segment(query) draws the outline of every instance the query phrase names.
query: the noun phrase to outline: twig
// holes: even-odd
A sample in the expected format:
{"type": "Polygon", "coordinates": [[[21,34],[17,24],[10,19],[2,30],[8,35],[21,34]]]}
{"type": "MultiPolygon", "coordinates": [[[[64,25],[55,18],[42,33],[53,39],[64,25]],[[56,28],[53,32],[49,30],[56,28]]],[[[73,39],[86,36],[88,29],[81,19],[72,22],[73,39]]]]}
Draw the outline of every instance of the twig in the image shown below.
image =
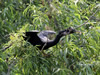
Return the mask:
{"type": "Polygon", "coordinates": [[[10,71],[13,66],[15,63],[15,61],[13,61],[11,65],[8,65],[8,70],[7,75],[10,75],[10,71]]]}
{"type": "Polygon", "coordinates": [[[12,46],[13,42],[10,44],[10,45],[0,50],[3,51],[4,51],[12,46]]]}
{"type": "Polygon", "coordinates": [[[47,44],[47,41],[43,46],[41,50],[42,52],[44,48],[47,44]]]}
{"type": "MultiPolygon", "coordinates": [[[[43,46],[41,50],[41,52],[45,55],[46,55],[43,50],[46,45],[47,45],[48,40],[47,38],[47,40],[43,46]]],[[[48,36],[46,37],[48,38],[48,36]]]]}
{"type": "MultiPolygon", "coordinates": [[[[42,51],[47,44],[48,40],[47,38],[47,40],[43,46],[41,50],[42,51]]],[[[48,36],[47,37],[48,39],[48,36]]]]}

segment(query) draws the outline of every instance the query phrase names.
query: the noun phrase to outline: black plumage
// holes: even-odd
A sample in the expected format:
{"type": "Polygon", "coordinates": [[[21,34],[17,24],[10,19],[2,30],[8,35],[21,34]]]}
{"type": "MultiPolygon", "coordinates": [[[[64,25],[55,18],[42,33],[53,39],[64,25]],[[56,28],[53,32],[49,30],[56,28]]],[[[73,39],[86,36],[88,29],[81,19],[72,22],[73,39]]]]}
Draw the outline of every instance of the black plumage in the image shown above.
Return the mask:
{"type": "Polygon", "coordinates": [[[42,50],[47,49],[48,49],[48,48],[53,46],[57,44],[59,42],[60,38],[66,35],[66,34],[70,34],[75,32],[75,29],[74,29],[70,27],[70,28],[60,31],[59,32],[56,36],[54,40],[50,40],[48,37],[49,34],[55,34],[56,32],[50,30],[42,31],[39,33],[40,32],[36,30],[30,31],[25,33],[25,38],[24,36],[25,40],[26,40],[32,44],[34,46],[38,45],[37,46],[40,50],[44,49],[42,50]]]}

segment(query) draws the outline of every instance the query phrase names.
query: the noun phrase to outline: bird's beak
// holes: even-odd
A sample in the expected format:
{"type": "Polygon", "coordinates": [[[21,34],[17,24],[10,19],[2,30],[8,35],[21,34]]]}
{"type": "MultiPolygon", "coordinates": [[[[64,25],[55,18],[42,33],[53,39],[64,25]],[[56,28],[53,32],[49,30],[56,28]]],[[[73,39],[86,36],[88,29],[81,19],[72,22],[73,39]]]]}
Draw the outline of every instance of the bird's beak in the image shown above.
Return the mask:
{"type": "Polygon", "coordinates": [[[63,32],[63,36],[67,36],[66,35],[74,33],[81,34],[81,31],[78,31],[74,29],[72,30],[66,31],[66,30],[63,32]]]}

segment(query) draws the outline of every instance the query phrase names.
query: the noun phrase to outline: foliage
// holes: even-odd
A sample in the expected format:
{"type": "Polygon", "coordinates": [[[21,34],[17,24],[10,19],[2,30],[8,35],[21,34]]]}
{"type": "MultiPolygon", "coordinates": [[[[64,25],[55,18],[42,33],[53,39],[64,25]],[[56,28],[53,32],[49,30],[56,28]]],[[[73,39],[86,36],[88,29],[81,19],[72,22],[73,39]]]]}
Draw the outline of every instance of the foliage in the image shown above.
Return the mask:
{"type": "Polygon", "coordinates": [[[65,37],[61,39],[61,40],[57,46],[52,47],[47,50],[45,50],[45,53],[52,55],[48,58],[44,56],[43,55],[40,50],[36,49],[38,48],[33,46],[28,42],[24,40],[22,36],[26,36],[24,34],[25,31],[33,30],[41,30],[39,31],[46,30],[55,30],[57,33],[60,29],[61,30],[65,29],[69,27],[77,27],[77,26],[82,24],[87,21],[92,14],[98,9],[100,9],[100,1],[92,0],[42,0],[0,0],[0,75],[8,74],[9,75],[60,75],[89,75],[87,74],[94,75],[99,75],[100,73],[100,51],[99,53],[100,47],[100,10],[92,17],[86,25],[80,28],[76,29],[82,32],[79,34],[74,34],[68,35],[65,37]],[[8,49],[3,49],[6,48],[8,49]]]}

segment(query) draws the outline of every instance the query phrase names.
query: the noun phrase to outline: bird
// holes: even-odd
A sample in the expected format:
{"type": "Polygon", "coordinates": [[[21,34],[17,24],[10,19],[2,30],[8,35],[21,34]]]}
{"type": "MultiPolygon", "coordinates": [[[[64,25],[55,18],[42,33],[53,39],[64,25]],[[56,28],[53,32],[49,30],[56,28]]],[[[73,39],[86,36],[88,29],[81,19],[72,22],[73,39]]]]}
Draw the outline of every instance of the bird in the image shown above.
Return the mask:
{"type": "Polygon", "coordinates": [[[46,30],[40,32],[40,34],[38,30],[33,30],[26,32],[25,33],[24,40],[26,40],[32,44],[34,46],[38,46],[36,47],[40,50],[45,50],[57,44],[63,36],[66,36],[68,34],[74,33],[77,31],[71,27],[68,28],[60,31],[59,31],[55,38],[52,40],[51,41],[48,37],[48,35],[55,34],[56,34],[56,32],[51,30],[46,30]]]}

